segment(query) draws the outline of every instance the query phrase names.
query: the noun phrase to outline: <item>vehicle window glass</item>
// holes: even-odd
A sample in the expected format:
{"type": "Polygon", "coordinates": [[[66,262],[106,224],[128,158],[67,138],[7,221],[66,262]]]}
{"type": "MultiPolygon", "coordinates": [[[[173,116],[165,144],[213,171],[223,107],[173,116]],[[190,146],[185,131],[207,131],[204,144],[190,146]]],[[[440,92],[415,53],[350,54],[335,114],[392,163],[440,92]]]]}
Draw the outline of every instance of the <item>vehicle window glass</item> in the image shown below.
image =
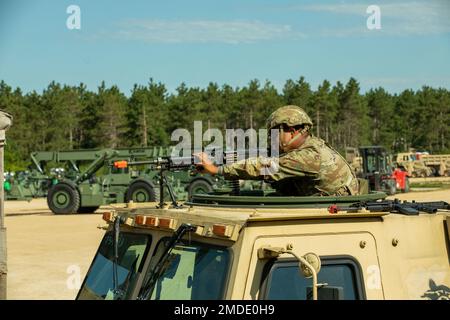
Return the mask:
{"type": "MultiPolygon", "coordinates": [[[[113,288],[113,262],[114,258],[113,245],[113,236],[112,232],[108,232],[103,239],[92,265],[88,273],[84,284],[77,299],[110,299],[113,288]]],[[[146,235],[126,233],[121,232],[119,238],[118,246],[119,252],[119,256],[117,269],[118,273],[118,286],[120,290],[125,290],[125,294],[132,289],[131,283],[135,280],[135,276],[141,265],[147,248],[150,244],[150,237],[146,235]]]]}
{"type": "Polygon", "coordinates": [[[373,155],[368,155],[367,158],[367,168],[368,172],[372,173],[376,171],[376,167],[375,158],[373,155]]]}
{"type": "MultiPolygon", "coordinates": [[[[169,264],[163,274],[158,279],[152,294],[151,299],[157,300],[174,299],[206,299],[208,300],[221,299],[223,295],[230,257],[229,251],[225,248],[208,246],[198,243],[182,243],[175,246],[172,250],[169,264]]],[[[163,241],[158,244],[156,257],[158,255],[158,251],[162,251],[164,247],[163,241]]]]}
{"type": "MultiPolygon", "coordinates": [[[[267,289],[266,299],[281,300],[303,300],[312,299],[312,279],[308,279],[299,273],[298,263],[275,263],[269,276],[269,281],[267,289]]],[[[318,284],[327,284],[324,288],[328,287],[328,289],[333,288],[341,292],[341,299],[350,300],[359,299],[357,292],[355,268],[350,264],[342,263],[344,264],[333,264],[327,265],[323,264],[318,276],[318,284]]],[[[318,292],[320,298],[321,296],[320,289],[319,287],[318,292]]]]}

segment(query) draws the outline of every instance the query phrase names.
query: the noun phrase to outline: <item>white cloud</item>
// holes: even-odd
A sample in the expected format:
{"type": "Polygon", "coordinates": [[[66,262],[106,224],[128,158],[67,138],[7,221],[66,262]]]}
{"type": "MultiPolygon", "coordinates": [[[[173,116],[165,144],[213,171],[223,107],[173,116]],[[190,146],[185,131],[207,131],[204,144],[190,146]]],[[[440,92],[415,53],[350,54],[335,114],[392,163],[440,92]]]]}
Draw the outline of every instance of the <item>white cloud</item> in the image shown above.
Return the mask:
{"type": "Polygon", "coordinates": [[[270,40],[301,38],[305,35],[293,31],[290,25],[267,24],[259,21],[232,21],[198,20],[187,21],[175,20],[144,20],[132,19],[119,23],[119,30],[113,35],[117,38],[129,40],[138,40],[153,43],[224,43],[228,44],[251,43],[270,40]]]}
{"type": "MultiPolygon", "coordinates": [[[[95,37],[111,36],[117,39],[169,44],[186,43],[221,43],[230,44],[253,43],[277,40],[296,40],[317,37],[387,36],[423,36],[443,34],[450,34],[450,0],[410,1],[400,1],[392,2],[372,0],[368,1],[360,0],[356,2],[343,2],[335,4],[319,4],[297,5],[285,7],[281,10],[313,12],[317,15],[321,13],[329,13],[341,16],[337,19],[332,19],[324,24],[322,28],[295,30],[290,24],[277,24],[246,20],[170,20],[148,19],[131,19],[122,21],[116,25],[115,31],[99,32],[95,37]],[[378,5],[381,10],[381,30],[368,30],[366,26],[366,20],[369,15],[366,11],[367,7],[372,4],[378,5]],[[353,16],[361,20],[353,25],[348,25],[354,21],[349,19],[353,16]]],[[[318,17],[317,21],[321,21],[322,17],[318,17]]]]}
{"type": "Polygon", "coordinates": [[[325,4],[303,5],[299,5],[294,7],[293,9],[304,11],[330,12],[333,13],[340,14],[361,15],[365,15],[366,13],[367,4],[347,3],[341,3],[339,4],[325,4]]]}
{"type": "Polygon", "coordinates": [[[323,36],[345,36],[371,34],[390,35],[397,36],[420,35],[428,35],[445,34],[450,33],[450,1],[446,0],[434,0],[430,1],[391,2],[379,1],[374,1],[362,3],[347,3],[320,5],[310,5],[296,6],[292,9],[303,11],[321,12],[325,12],[344,15],[352,15],[364,17],[368,17],[366,10],[371,3],[380,6],[381,13],[382,29],[378,31],[370,32],[365,27],[365,19],[361,21],[361,26],[350,28],[343,28],[338,26],[332,29],[323,29],[318,33],[323,36]]]}

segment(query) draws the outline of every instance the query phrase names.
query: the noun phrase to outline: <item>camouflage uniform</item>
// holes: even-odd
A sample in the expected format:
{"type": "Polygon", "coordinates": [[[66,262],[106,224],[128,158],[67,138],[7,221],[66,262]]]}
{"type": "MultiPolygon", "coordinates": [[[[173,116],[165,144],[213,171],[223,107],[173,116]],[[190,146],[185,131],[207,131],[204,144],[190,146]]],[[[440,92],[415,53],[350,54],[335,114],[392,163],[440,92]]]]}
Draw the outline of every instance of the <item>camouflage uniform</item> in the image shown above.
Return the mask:
{"type": "MultiPolygon", "coordinates": [[[[226,179],[263,179],[271,182],[273,187],[282,195],[288,196],[327,195],[354,195],[359,194],[359,183],[349,165],[341,155],[321,139],[310,135],[299,148],[290,151],[279,156],[279,162],[273,159],[260,157],[247,159],[219,167],[219,174],[223,174],[226,179]],[[268,169],[263,176],[261,173],[264,168],[268,169]]],[[[268,128],[272,128],[281,123],[285,123],[290,126],[305,124],[308,131],[313,123],[300,107],[288,106],[279,109],[272,114],[268,121],[268,128]],[[300,108],[300,118],[295,116],[299,113],[300,108]]]]}

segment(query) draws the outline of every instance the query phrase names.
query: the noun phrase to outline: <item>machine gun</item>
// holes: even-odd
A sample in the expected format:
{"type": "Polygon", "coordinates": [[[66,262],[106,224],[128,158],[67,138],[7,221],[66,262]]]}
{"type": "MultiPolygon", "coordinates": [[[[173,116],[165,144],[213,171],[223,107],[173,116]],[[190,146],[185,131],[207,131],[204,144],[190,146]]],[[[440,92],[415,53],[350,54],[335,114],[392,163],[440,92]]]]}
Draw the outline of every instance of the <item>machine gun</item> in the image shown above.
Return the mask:
{"type": "MultiPolygon", "coordinates": [[[[182,207],[177,202],[176,195],[167,179],[166,174],[167,171],[187,170],[195,168],[198,163],[196,156],[182,157],[177,157],[165,156],[163,157],[159,157],[153,160],[135,161],[115,161],[113,164],[115,168],[122,169],[131,166],[147,165],[154,168],[159,171],[159,187],[160,191],[159,208],[164,208],[164,187],[167,189],[173,206],[176,208],[182,207]]],[[[219,148],[213,156],[224,164],[236,161],[243,157],[248,158],[253,155],[263,152],[261,151],[267,152],[267,150],[259,149],[247,149],[243,150],[241,149],[230,151],[221,151],[219,148]],[[219,157],[215,157],[215,155],[219,155],[219,157]]],[[[239,180],[230,180],[231,194],[235,195],[239,194],[239,180]]]]}
{"type": "Polygon", "coordinates": [[[122,169],[131,166],[148,165],[154,168],[159,171],[159,184],[160,196],[158,208],[164,208],[165,205],[164,200],[164,187],[166,187],[170,197],[173,207],[178,208],[182,207],[177,202],[176,196],[174,192],[172,187],[168,181],[166,175],[166,171],[173,171],[191,169],[195,166],[195,156],[187,157],[171,157],[168,156],[164,157],[159,157],[153,160],[138,161],[134,161],[130,162],[123,160],[119,161],[115,161],[113,164],[115,168],[122,169]]]}
{"type": "Polygon", "coordinates": [[[362,209],[365,209],[369,211],[376,211],[397,213],[407,215],[418,215],[420,211],[431,214],[436,213],[438,209],[450,210],[450,204],[446,202],[442,201],[428,202],[414,202],[416,201],[409,202],[405,201],[401,202],[398,198],[393,200],[373,201],[362,202],[358,202],[347,207],[340,207],[336,205],[331,205],[328,209],[330,213],[336,213],[340,211],[356,212],[362,209]]]}

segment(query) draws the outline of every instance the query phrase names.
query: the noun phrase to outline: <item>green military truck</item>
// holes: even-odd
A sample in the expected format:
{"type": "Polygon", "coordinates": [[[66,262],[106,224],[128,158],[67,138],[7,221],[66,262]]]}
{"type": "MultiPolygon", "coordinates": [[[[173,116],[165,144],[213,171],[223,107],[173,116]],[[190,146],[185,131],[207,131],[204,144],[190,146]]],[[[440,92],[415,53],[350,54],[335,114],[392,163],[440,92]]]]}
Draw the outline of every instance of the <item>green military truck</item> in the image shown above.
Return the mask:
{"type": "MultiPolygon", "coordinates": [[[[105,149],[97,151],[91,151],[90,163],[84,170],[80,170],[77,161],[72,161],[73,174],[72,179],[68,178],[61,179],[49,188],[47,196],[47,202],[50,209],[56,214],[63,214],[93,212],[100,206],[114,203],[139,202],[151,202],[159,197],[159,171],[153,167],[142,165],[143,166],[118,168],[113,163],[120,161],[135,161],[153,159],[170,156],[171,148],[130,148],[128,149],[105,149]]],[[[209,192],[218,187],[219,180],[209,175],[194,174],[186,168],[184,169],[168,173],[167,179],[178,199],[187,199],[191,194],[209,192]]],[[[71,159],[77,159],[81,157],[74,150],[71,159]]],[[[168,198],[168,193],[163,195],[168,198]]]]}

